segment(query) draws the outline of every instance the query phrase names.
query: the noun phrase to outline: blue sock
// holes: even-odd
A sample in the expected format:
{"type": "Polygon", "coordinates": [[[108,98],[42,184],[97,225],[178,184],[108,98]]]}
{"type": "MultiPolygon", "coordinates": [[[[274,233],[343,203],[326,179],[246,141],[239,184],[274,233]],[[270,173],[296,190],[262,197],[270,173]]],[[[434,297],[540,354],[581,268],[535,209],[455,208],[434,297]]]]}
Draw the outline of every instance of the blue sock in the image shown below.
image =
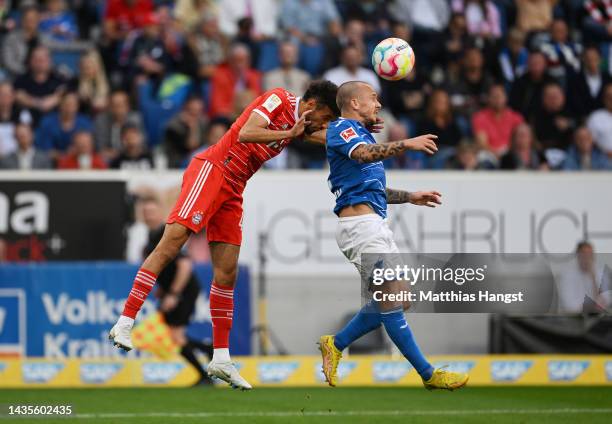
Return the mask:
{"type": "Polygon", "coordinates": [[[341,351],[343,350],[353,342],[362,336],[377,328],[381,325],[381,318],[376,306],[370,302],[365,305],[361,309],[342,330],[335,335],[334,342],[335,346],[341,351]]]}
{"type": "Polygon", "coordinates": [[[430,380],[434,369],[421,352],[415,341],[412,333],[405,319],[403,310],[390,311],[392,312],[381,313],[381,319],[389,336],[404,356],[410,363],[424,380],[430,380]]]}

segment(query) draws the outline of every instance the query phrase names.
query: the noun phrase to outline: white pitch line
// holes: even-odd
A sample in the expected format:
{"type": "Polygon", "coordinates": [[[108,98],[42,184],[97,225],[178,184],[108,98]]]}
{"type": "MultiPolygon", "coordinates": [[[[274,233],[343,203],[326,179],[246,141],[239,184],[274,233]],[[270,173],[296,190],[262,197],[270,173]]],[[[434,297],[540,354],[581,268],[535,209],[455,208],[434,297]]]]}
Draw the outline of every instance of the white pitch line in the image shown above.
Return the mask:
{"type": "Polygon", "coordinates": [[[64,418],[91,419],[134,418],[206,418],[225,417],[229,418],[240,417],[331,417],[388,416],[435,416],[458,415],[510,415],[514,414],[525,415],[534,414],[538,415],[555,414],[612,414],[612,408],[558,408],[556,409],[499,409],[465,410],[385,410],[375,411],[371,410],[357,411],[306,411],[302,412],[294,411],[261,411],[239,412],[195,412],[191,413],[171,412],[115,413],[84,413],[68,416],[64,418]]]}

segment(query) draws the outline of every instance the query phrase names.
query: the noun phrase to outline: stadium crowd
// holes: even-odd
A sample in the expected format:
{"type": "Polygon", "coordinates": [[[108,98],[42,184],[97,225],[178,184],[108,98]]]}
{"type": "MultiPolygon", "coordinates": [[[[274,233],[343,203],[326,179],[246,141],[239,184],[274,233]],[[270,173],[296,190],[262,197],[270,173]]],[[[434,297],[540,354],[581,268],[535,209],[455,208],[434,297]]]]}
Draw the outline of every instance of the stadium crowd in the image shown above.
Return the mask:
{"type": "MultiPolygon", "coordinates": [[[[299,95],[311,79],[323,77],[338,84],[355,79],[369,82],[380,92],[386,126],[378,141],[394,140],[422,133],[438,134],[440,152],[431,158],[412,153],[386,161],[389,169],[459,169],[612,170],[612,0],[178,0],[174,1],[152,0],[0,0],[0,169],[120,169],[183,168],[194,152],[216,143],[247,104],[265,89],[282,86],[299,95]],[[369,56],[377,42],[391,35],[408,40],[415,50],[418,65],[408,78],[399,82],[382,81],[370,68],[369,56]]],[[[271,168],[324,168],[325,149],[297,142],[267,165],[271,168]]]]}

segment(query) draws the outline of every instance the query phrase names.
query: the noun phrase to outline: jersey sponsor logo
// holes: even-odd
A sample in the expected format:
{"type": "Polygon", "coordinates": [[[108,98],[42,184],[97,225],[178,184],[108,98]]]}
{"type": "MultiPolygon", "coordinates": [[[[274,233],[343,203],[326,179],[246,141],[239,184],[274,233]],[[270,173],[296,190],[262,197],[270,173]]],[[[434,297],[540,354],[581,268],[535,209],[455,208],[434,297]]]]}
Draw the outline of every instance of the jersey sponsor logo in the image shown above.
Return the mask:
{"type": "Polygon", "coordinates": [[[192,219],[192,223],[195,225],[199,225],[202,221],[202,217],[203,219],[202,213],[198,211],[197,211],[193,214],[192,219]]]}
{"type": "MultiPolygon", "coordinates": [[[[337,373],[339,381],[343,380],[349,376],[357,366],[357,363],[353,361],[348,361],[342,362],[338,365],[337,373]]],[[[322,370],[322,364],[323,363],[319,362],[315,364],[315,371],[316,379],[321,382],[326,382],[325,377],[322,370]]]]}
{"type": "Polygon", "coordinates": [[[345,142],[348,142],[354,138],[358,137],[358,135],[355,130],[351,127],[341,132],[340,135],[345,142]]]}
{"type": "Polygon", "coordinates": [[[402,379],[413,367],[407,362],[385,361],[377,361],[373,363],[372,372],[374,381],[379,382],[396,382],[402,379]]]}
{"type": "Polygon", "coordinates": [[[64,367],[64,364],[57,362],[53,362],[35,363],[27,362],[22,364],[22,374],[24,382],[29,383],[46,383],[53,379],[64,367]]]}
{"type": "Polygon", "coordinates": [[[298,362],[285,362],[281,363],[260,363],[257,368],[259,380],[263,383],[280,383],[285,381],[297,370],[299,366],[298,362]]]}
{"type": "Polygon", "coordinates": [[[515,381],[522,377],[533,365],[533,361],[493,361],[491,364],[491,376],[494,381],[515,381]]]}
{"type": "Polygon", "coordinates": [[[264,103],[262,105],[267,111],[271,113],[272,112],[279,106],[280,106],[282,102],[280,98],[276,94],[272,94],[272,95],[268,97],[264,103]]]}
{"type": "Polygon", "coordinates": [[[566,360],[562,361],[549,361],[548,366],[548,374],[551,381],[573,381],[581,375],[590,365],[590,361],[577,361],[566,360]]]}
{"type": "Polygon", "coordinates": [[[118,363],[84,363],[80,365],[80,378],[83,383],[98,384],[105,383],[117,374],[123,367],[123,365],[118,363]]]}
{"type": "Polygon", "coordinates": [[[146,363],[142,365],[143,382],[150,384],[164,384],[169,382],[175,378],[176,376],[185,366],[181,363],[146,363]]]}
{"type": "Polygon", "coordinates": [[[452,372],[465,373],[469,373],[473,369],[475,365],[475,361],[441,361],[433,364],[433,368],[443,368],[448,371],[452,372]]]}

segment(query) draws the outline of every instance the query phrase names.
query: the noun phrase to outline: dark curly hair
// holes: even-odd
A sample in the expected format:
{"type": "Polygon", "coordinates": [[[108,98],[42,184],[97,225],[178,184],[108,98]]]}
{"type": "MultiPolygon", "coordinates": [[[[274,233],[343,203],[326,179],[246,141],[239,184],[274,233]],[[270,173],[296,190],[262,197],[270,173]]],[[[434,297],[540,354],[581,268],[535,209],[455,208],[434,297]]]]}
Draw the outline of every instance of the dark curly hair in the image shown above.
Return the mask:
{"type": "Polygon", "coordinates": [[[335,84],[330,81],[324,80],[316,80],[311,82],[303,96],[303,100],[307,101],[314,98],[316,101],[317,107],[321,107],[325,106],[329,107],[336,117],[340,115],[340,111],[336,103],[336,99],[338,88],[335,84]]]}

